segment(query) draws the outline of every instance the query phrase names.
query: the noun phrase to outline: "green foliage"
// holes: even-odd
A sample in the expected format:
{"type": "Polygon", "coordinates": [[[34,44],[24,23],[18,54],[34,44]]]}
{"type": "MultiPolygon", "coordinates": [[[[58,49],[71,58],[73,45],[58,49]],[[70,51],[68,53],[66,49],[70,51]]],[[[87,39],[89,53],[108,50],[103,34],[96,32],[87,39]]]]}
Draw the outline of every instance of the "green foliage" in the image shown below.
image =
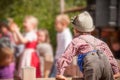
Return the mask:
{"type": "MultiPolygon", "coordinates": [[[[55,49],[56,43],[56,31],[54,29],[54,21],[57,14],[59,14],[60,10],[60,1],[58,0],[0,0],[0,19],[6,18],[9,17],[13,18],[18,25],[19,25],[21,29],[23,29],[22,27],[22,23],[25,16],[28,15],[32,15],[37,17],[39,21],[39,26],[37,27],[41,28],[45,28],[48,29],[50,34],[51,42],[55,49]]],[[[66,9],[67,9],[77,6],[85,5],[85,0],[65,0],[66,6],[65,5],[66,9]]],[[[72,16],[76,14],[79,14],[77,13],[71,13],[68,15],[72,16]]]]}
{"type": "Polygon", "coordinates": [[[86,0],[65,0],[66,5],[66,9],[67,7],[68,9],[73,7],[86,6],[86,0]]]}

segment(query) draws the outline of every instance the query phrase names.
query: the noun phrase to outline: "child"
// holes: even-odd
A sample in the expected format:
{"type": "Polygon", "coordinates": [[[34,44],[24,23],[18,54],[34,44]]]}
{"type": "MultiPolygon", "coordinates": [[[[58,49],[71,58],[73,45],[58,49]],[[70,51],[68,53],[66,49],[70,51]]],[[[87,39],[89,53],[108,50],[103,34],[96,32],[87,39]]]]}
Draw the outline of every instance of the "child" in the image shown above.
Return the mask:
{"type": "Polygon", "coordinates": [[[39,58],[35,50],[36,49],[37,41],[37,35],[35,31],[35,30],[37,26],[38,22],[36,18],[32,16],[26,16],[24,20],[24,24],[23,22],[24,28],[26,33],[24,37],[22,35],[19,31],[18,27],[16,25],[12,27],[11,28],[12,31],[14,36],[14,40],[15,40],[17,44],[24,44],[25,46],[25,48],[20,60],[19,71],[18,69],[19,75],[19,77],[22,77],[21,73],[22,74],[21,70],[22,71],[21,69],[27,67],[35,67],[36,69],[36,75],[37,79],[39,77],[41,77],[40,69],[40,65],[39,58]]]}
{"type": "Polygon", "coordinates": [[[10,44],[11,46],[11,43],[9,39],[5,38],[0,38],[0,80],[6,79],[9,80],[7,79],[13,80],[14,76],[15,67],[14,58],[14,51],[12,50],[10,44]]]}
{"type": "Polygon", "coordinates": [[[111,52],[106,43],[94,37],[90,34],[94,29],[95,27],[93,25],[93,21],[91,17],[88,12],[84,12],[74,18],[72,24],[73,22],[74,28],[74,33],[75,37],[69,45],[65,51],[61,58],[60,57],[57,63],[57,76],[56,74],[57,79],[67,80],[63,75],[65,68],[71,63],[72,59],[74,56],[78,56],[78,64],[80,68],[84,75],[84,80],[115,80],[113,79],[113,75],[114,72],[114,76],[115,78],[119,76],[119,70],[118,65],[114,57],[111,52]],[[111,72],[113,69],[113,73],[111,72]],[[112,68],[112,70],[111,71],[111,66],[112,68]],[[109,58],[109,62],[108,60],[109,58]],[[101,51],[103,52],[100,52],[101,51]],[[81,63],[83,64],[80,64],[81,63]]]}
{"type": "Polygon", "coordinates": [[[44,77],[48,77],[51,69],[51,65],[53,61],[53,51],[52,47],[50,43],[49,34],[47,30],[45,29],[39,29],[37,33],[38,37],[38,43],[40,44],[37,45],[37,49],[40,55],[41,63],[41,68],[43,76],[44,77]]]}
{"type": "Polygon", "coordinates": [[[69,17],[67,15],[63,14],[62,14],[60,15],[59,15],[56,17],[55,28],[57,32],[57,48],[54,62],[52,69],[52,71],[50,75],[50,77],[55,77],[56,73],[56,69],[55,64],[57,60],[58,59],[60,59],[58,58],[62,56],[61,55],[65,50],[68,45],[71,41],[72,40],[72,36],[70,31],[68,27],[68,26],[70,22],[69,17]]]}
{"type": "Polygon", "coordinates": [[[72,40],[72,36],[70,31],[68,27],[69,23],[70,23],[69,18],[67,15],[63,14],[59,15],[56,17],[56,22],[55,26],[57,33],[57,47],[55,59],[58,59],[61,55],[61,53],[63,53],[68,45],[71,41],[72,40]]]}

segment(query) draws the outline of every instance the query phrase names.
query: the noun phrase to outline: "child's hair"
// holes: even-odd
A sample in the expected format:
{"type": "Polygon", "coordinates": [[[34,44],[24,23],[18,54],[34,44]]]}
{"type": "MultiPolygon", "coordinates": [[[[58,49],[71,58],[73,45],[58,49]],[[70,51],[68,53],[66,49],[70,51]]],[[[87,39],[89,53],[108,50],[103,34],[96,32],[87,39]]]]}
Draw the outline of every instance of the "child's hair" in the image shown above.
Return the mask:
{"type": "Polygon", "coordinates": [[[7,18],[8,24],[9,25],[10,25],[15,22],[14,21],[12,18],[7,18]]]}
{"type": "Polygon", "coordinates": [[[14,58],[13,51],[8,47],[0,47],[0,66],[6,66],[10,64],[12,61],[13,63],[14,58]],[[10,60],[7,60],[8,59],[10,60]]]}
{"type": "Polygon", "coordinates": [[[45,34],[45,39],[46,37],[45,41],[46,43],[50,43],[49,33],[48,30],[42,28],[38,30],[38,34],[40,32],[44,32],[45,34]]]}
{"type": "Polygon", "coordinates": [[[58,20],[63,24],[69,25],[70,21],[69,16],[65,14],[61,14],[57,16],[56,19],[57,20],[58,20]]]}
{"type": "Polygon", "coordinates": [[[2,33],[2,28],[4,27],[8,29],[9,31],[9,27],[8,24],[4,22],[0,22],[0,33],[2,33]]]}
{"type": "Polygon", "coordinates": [[[26,16],[24,19],[24,20],[27,19],[31,20],[33,25],[34,25],[35,28],[37,28],[38,24],[38,19],[36,17],[29,15],[31,16],[26,16]]]}

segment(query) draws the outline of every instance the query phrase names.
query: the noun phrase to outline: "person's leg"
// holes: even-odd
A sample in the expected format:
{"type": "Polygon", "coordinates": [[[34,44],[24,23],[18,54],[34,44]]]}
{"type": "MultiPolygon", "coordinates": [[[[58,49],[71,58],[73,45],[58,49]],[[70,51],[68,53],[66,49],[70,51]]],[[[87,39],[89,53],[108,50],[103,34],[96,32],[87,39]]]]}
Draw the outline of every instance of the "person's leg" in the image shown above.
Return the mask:
{"type": "Polygon", "coordinates": [[[45,61],[44,66],[45,64],[44,71],[44,77],[47,78],[48,78],[52,67],[52,62],[50,61],[45,61]]]}
{"type": "Polygon", "coordinates": [[[56,75],[57,70],[56,65],[56,60],[54,60],[53,66],[52,66],[49,77],[55,77],[56,75]]]}
{"type": "Polygon", "coordinates": [[[40,65],[41,71],[41,77],[44,77],[44,68],[45,66],[44,61],[44,57],[40,56],[40,61],[41,67],[40,65]]]}

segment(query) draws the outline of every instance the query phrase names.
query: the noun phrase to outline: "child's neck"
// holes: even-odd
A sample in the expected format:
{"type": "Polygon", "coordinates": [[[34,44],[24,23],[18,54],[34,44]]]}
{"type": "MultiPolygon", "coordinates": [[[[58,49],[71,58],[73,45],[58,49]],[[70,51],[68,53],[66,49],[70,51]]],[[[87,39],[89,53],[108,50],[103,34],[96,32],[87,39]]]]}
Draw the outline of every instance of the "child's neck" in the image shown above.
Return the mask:
{"type": "Polygon", "coordinates": [[[26,33],[29,32],[34,31],[34,29],[30,29],[30,30],[25,31],[26,33]]]}
{"type": "Polygon", "coordinates": [[[63,26],[63,32],[66,28],[67,29],[66,25],[64,28],[63,26]]]}
{"type": "Polygon", "coordinates": [[[76,33],[78,34],[74,35],[74,37],[78,37],[84,35],[91,35],[91,33],[76,33]]]}
{"type": "Polygon", "coordinates": [[[64,28],[60,31],[62,32],[68,28],[66,27],[62,27],[64,28]]]}

